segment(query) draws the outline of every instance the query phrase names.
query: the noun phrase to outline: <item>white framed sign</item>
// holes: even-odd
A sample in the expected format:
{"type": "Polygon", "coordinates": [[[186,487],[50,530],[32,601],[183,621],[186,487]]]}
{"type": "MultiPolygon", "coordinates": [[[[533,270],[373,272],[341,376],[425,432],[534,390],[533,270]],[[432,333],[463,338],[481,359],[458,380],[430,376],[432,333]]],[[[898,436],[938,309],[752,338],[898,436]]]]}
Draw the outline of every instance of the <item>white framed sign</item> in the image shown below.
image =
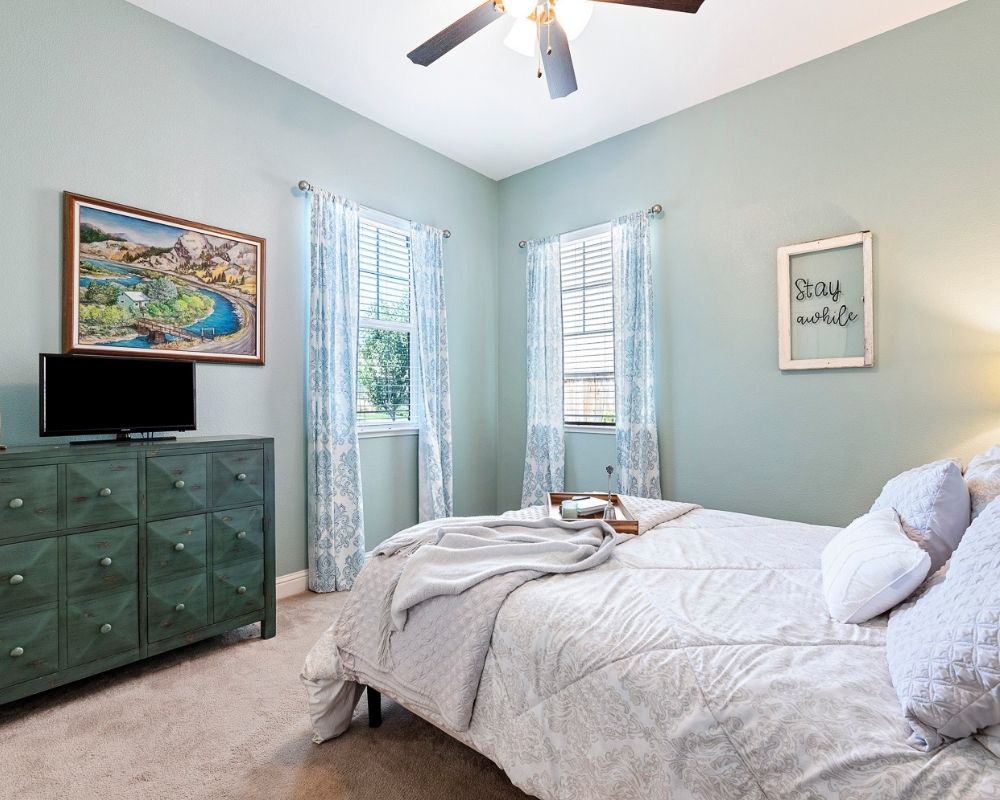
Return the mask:
{"type": "Polygon", "coordinates": [[[779,344],[779,369],[786,370],[869,367],[874,364],[873,279],[872,235],[869,230],[836,237],[782,247],[777,250],[777,273],[779,344]]]}

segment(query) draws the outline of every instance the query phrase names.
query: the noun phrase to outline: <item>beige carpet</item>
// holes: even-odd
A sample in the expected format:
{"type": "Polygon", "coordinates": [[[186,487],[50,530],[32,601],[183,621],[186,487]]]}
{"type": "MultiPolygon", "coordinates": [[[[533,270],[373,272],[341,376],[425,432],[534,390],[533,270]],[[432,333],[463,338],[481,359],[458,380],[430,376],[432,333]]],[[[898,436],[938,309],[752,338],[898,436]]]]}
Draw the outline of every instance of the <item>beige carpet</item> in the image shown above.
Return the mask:
{"type": "Polygon", "coordinates": [[[251,798],[321,800],[422,800],[475,797],[487,800],[525,800],[496,765],[399,707],[384,699],[384,724],[378,729],[368,729],[365,700],[360,704],[352,729],[338,739],[319,746],[311,744],[304,692],[298,678],[305,654],[326,627],[343,597],[306,594],[279,602],[278,637],[261,642],[256,625],[0,708],[0,798],[23,800],[112,800],[216,798],[247,800],[251,798]]]}

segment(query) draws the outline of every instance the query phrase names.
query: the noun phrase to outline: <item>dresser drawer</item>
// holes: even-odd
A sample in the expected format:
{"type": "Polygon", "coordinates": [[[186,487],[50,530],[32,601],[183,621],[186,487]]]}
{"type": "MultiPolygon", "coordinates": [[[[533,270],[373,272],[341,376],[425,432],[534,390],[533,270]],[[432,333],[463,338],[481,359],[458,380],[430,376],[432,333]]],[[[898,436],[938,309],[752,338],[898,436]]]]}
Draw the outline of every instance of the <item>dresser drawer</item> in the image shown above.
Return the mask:
{"type": "Polygon", "coordinates": [[[0,546],[0,612],[5,613],[58,601],[58,543],[55,538],[0,546]]]}
{"type": "Polygon", "coordinates": [[[197,515],[147,523],[147,570],[150,581],[156,580],[198,570],[204,570],[207,564],[207,520],[205,515],[197,515]]]}
{"type": "Polygon", "coordinates": [[[217,506],[238,504],[262,501],[264,496],[264,460],[262,450],[222,452],[212,454],[212,471],[213,505],[217,506]]]}
{"type": "Polygon", "coordinates": [[[214,621],[218,622],[227,619],[243,615],[264,607],[263,560],[255,562],[246,562],[215,570],[214,593],[214,621]]]}
{"type": "Polygon", "coordinates": [[[53,531],[58,527],[57,505],[58,495],[57,466],[36,466],[0,469],[0,539],[26,534],[53,531]]]}
{"type": "Polygon", "coordinates": [[[58,616],[56,608],[17,616],[0,618],[0,687],[16,684],[56,672],[58,668],[58,616]]]}
{"type": "Polygon", "coordinates": [[[126,460],[107,460],[66,464],[67,522],[70,528],[83,526],[127,521],[136,519],[138,515],[137,461],[133,458],[126,460]]]}
{"type": "Polygon", "coordinates": [[[150,458],[146,460],[147,484],[146,489],[147,511],[148,516],[155,517],[201,510],[207,506],[207,454],[196,454],[195,455],[165,456],[150,458]]]}
{"type": "Polygon", "coordinates": [[[152,643],[177,636],[209,625],[207,582],[207,575],[203,573],[199,575],[176,579],[151,585],[148,591],[147,613],[148,617],[147,640],[152,643]]]}
{"type": "Polygon", "coordinates": [[[69,598],[97,592],[119,590],[136,583],[138,579],[138,529],[134,526],[121,528],[74,534],[67,537],[67,591],[69,598]]]}
{"type": "Polygon", "coordinates": [[[139,617],[137,592],[133,590],[101,596],[87,601],[71,601],[68,606],[67,627],[69,664],[73,666],[88,663],[137,649],[139,645],[139,617]]]}
{"type": "Polygon", "coordinates": [[[263,558],[263,506],[245,508],[215,513],[212,517],[213,560],[216,566],[225,562],[263,558]]]}

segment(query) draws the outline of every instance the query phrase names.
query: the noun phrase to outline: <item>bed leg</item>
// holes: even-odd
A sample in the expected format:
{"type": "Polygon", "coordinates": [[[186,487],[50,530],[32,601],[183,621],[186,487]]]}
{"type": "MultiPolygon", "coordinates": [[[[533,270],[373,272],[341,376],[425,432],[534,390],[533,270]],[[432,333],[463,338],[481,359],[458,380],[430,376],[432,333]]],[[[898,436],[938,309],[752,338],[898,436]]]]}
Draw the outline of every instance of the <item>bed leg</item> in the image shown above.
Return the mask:
{"type": "Polygon", "coordinates": [[[382,723],[381,693],[369,686],[366,687],[369,716],[369,728],[378,728],[382,723]]]}

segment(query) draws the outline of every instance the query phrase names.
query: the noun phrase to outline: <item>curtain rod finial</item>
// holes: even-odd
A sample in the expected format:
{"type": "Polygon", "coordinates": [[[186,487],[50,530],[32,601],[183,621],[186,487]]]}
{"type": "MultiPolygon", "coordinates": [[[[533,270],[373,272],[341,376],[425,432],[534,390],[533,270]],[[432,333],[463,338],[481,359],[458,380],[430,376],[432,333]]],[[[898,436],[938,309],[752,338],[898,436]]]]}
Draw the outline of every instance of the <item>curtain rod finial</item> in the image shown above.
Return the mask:
{"type": "Polygon", "coordinates": [[[649,213],[654,216],[659,214],[663,212],[663,207],[660,203],[656,203],[649,209],[649,213]]]}
{"type": "Polygon", "coordinates": [[[300,180],[297,185],[299,190],[305,192],[309,192],[313,191],[313,187],[308,181],[304,180],[300,180]]]}
{"type": "Polygon", "coordinates": [[[518,242],[518,247],[521,249],[525,249],[528,243],[524,240],[522,240],[518,242]]]}
{"type": "Polygon", "coordinates": [[[447,229],[444,229],[442,233],[444,239],[450,239],[452,235],[451,231],[447,229]]]}

